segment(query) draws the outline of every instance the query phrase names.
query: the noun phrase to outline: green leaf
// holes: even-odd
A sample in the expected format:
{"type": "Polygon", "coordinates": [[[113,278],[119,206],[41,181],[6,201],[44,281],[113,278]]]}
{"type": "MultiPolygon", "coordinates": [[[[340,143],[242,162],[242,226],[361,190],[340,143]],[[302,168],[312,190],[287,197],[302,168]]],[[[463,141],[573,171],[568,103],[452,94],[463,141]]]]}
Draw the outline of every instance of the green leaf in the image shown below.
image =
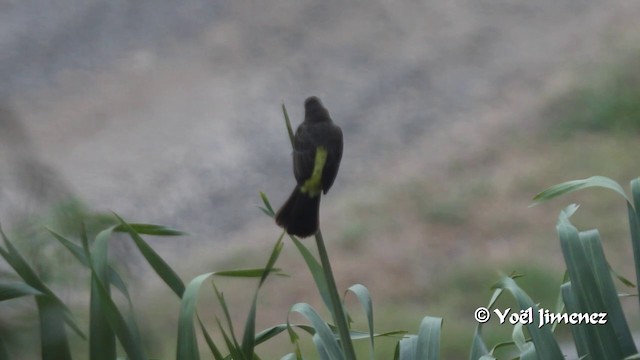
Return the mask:
{"type": "Polygon", "coordinates": [[[2,338],[0,338],[0,360],[8,360],[10,359],[9,356],[6,346],[2,338]]]}
{"type": "Polygon", "coordinates": [[[291,144],[292,148],[294,147],[294,134],[289,117],[285,106],[283,102],[282,105],[282,109],[285,121],[286,126],[291,144]]]}
{"type": "Polygon", "coordinates": [[[260,192],[260,196],[264,205],[264,207],[259,207],[264,213],[271,217],[275,217],[275,213],[266,194],[264,192],[260,192]]]}
{"type": "Polygon", "coordinates": [[[241,360],[245,358],[242,356],[241,347],[235,336],[235,333],[229,310],[225,299],[223,293],[218,290],[214,282],[212,282],[213,287],[216,295],[218,299],[224,314],[227,325],[229,329],[230,336],[228,340],[224,330],[224,329],[219,322],[219,327],[225,337],[225,341],[227,341],[227,345],[231,353],[233,358],[241,360]],[[233,340],[230,343],[229,340],[233,340]]]}
{"type": "Polygon", "coordinates": [[[193,320],[196,309],[198,294],[202,283],[215,273],[211,272],[196,276],[187,286],[183,294],[181,301],[178,323],[178,328],[177,351],[176,360],[187,359],[191,359],[195,360],[199,359],[199,353],[193,320]]]}
{"type": "Polygon", "coordinates": [[[112,226],[102,231],[97,235],[92,247],[90,255],[90,261],[87,259],[91,266],[92,273],[91,284],[90,313],[90,322],[89,326],[90,330],[89,347],[90,358],[100,360],[110,360],[116,358],[116,350],[115,333],[111,326],[104,308],[109,305],[103,304],[111,300],[110,293],[109,281],[107,273],[108,263],[108,242],[114,227],[112,226]],[[103,294],[101,291],[102,286],[103,294]]]}
{"type": "MultiPolygon", "coordinates": [[[[477,360],[482,358],[489,354],[489,351],[482,337],[482,327],[483,323],[478,323],[476,326],[469,357],[469,360],[477,360]]],[[[492,309],[499,297],[503,294],[504,290],[500,288],[495,288],[487,306],[488,310],[492,309]]]]}
{"type": "Polygon", "coordinates": [[[532,310],[533,323],[526,325],[540,359],[556,360],[555,359],[561,360],[565,359],[558,344],[554,338],[549,323],[538,328],[539,320],[538,307],[531,299],[516,283],[512,278],[505,276],[497,283],[495,287],[504,289],[509,291],[516,300],[520,309],[525,310],[531,308],[532,310]]]}
{"type": "Polygon", "coordinates": [[[284,324],[279,324],[268,328],[263,330],[256,335],[255,338],[256,345],[263,343],[278,335],[288,329],[288,326],[298,328],[306,332],[311,335],[315,334],[314,328],[310,326],[301,324],[284,324]]]}
{"type": "Polygon", "coordinates": [[[594,176],[589,178],[577,180],[569,181],[550,187],[538,194],[532,199],[536,202],[533,204],[549,200],[562,195],[583,189],[593,187],[600,187],[612,190],[621,195],[628,202],[630,202],[626,194],[620,185],[612,179],[601,176],[594,176]]]}
{"type": "MultiPolygon", "coordinates": [[[[359,284],[355,284],[348,288],[347,292],[351,292],[355,294],[364,310],[365,314],[367,318],[368,325],[370,345],[370,355],[371,359],[375,359],[374,346],[374,321],[372,300],[369,292],[367,288],[363,285],[359,284]]],[[[346,291],[345,294],[346,297],[346,291]]]]}
{"type": "Polygon", "coordinates": [[[403,338],[397,343],[396,348],[396,352],[394,359],[401,360],[413,360],[420,359],[416,355],[417,341],[418,337],[415,335],[410,335],[403,338]]]}
{"type": "Polygon", "coordinates": [[[631,189],[633,201],[633,206],[628,203],[627,205],[628,219],[630,230],[636,277],[636,283],[640,285],[640,214],[637,213],[640,211],[640,177],[631,181],[631,189]]]}
{"type": "Polygon", "coordinates": [[[65,328],[65,309],[60,306],[54,298],[46,296],[36,296],[36,303],[38,310],[40,329],[40,337],[42,360],[72,360],[65,328]]]}
{"type": "Polygon", "coordinates": [[[529,343],[526,338],[523,331],[523,324],[519,322],[514,325],[512,333],[512,338],[514,343],[520,352],[523,353],[532,347],[533,347],[533,344],[529,343]]]}
{"type": "Polygon", "coordinates": [[[11,281],[0,280],[0,301],[3,301],[24,296],[37,295],[42,295],[42,293],[36,289],[23,282],[11,281]]]}
{"type": "Polygon", "coordinates": [[[480,360],[483,356],[488,355],[489,352],[481,334],[481,326],[476,327],[476,328],[472,342],[471,349],[469,357],[469,360],[480,360]]]}
{"type": "MultiPolygon", "coordinates": [[[[594,333],[589,333],[587,324],[575,324],[570,326],[570,327],[578,355],[581,358],[590,354],[597,357],[603,357],[605,352],[603,345],[597,338],[594,333]]],[[[568,314],[569,313],[579,313],[581,310],[581,306],[573,290],[570,282],[565,282],[561,287],[561,293],[568,314]]]]}
{"type": "Polygon", "coordinates": [[[333,315],[334,312],[329,292],[327,283],[322,266],[306,247],[303,245],[301,241],[294,237],[291,238],[305,261],[323,301],[333,315]]]}
{"type": "MultiPolygon", "coordinates": [[[[86,238],[86,234],[83,228],[83,246],[78,245],[51,229],[47,228],[48,231],[66,248],[79,260],[81,264],[88,268],[90,268],[88,257],[89,252],[88,247],[88,241],[86,238]],[[86,249],[84,246],[86,243],[86,249]]],[[[124,282],[118,273],[110,266],[108,267],[109,276],[109,282],[117,288],[127,299],[130,304],[131,302],[130,296],[124,282]]]]}
{"type": "Polygon", "coordinates": [[[430,317],[428,316],[423,318],[420,327],[417,339],[416,348],[416,359],[440,359],[440,337],[442,322],[442,318],[430,317]]]}
{"type": "Polygon", "coordinates": [[[204,335],[207,344],[213,355],[215,360],[224,360],[223,356],[206,329],[199,316],[197,316],[198,322],[200,326],[201,330],[204,335]]]}
{"type": "MultiPolygon", "coordinates": [[[[228,270],[216,271],[215,274],[217,276],[226,277],[249,278],[262,278],[266,273],[265,268],[253,268],[249,269],[228,270]]],[[[276,268],[272,268],[268,273],[280,273],[282,269],[276,268]]]]}
{"type": "Polygon", "coordinates": [[[139,334],[132,331],[133,330],[124,318],[111,298],[104,285],[98,280],[97,292],[100,299],[101,306],[109,325],[113,330],[129,359],[135,360],[140,359],[146,359],[140,339],[139,334]]]}
{"type": "Polygon", "coordinates": [[[628,328],[610,272],[609,267],[604,255],[598,232],[594,230],[580,233],[570,222],[566,212],[562,212],[559,217],[557,228],[563,253],[571,282],[571,290],[574,294],[581,313],[607,313],[608,323],[595,326],[589,326],[585,331],[589,339],[587,343],[590,347],[588,354],[604,359],[619,359],[637,352],[628,328]],[[600,357],[596,356],[597,344],[602,344],[603,353],[600,357]]]}
{"type": "MultiPolygon", "coordinates": [[[[138,234],[148,235],[155,236],[178,236],[189,235],[188,233],[178,230],[166,227],[161,225],[150,224],[130,223],[125,224],[121,224],[114,229],[115,232],[124,232],[129,233],[132,229],[138,234]]],[[[115,215],[119,221],[123,222],[121,218],[116,214],[115,215]]]]}
{"type": "Polygon", "coordinates": [[[305,303],[297,303],[290,308],[290,313],[297,312],[301,314],[309,320],[316,333],[319,338],[317,345],[318,352],[326,351],[330,359],[344,359],[344,354],[333,333],[327,324],[322,320],[314,309],[309,305],[305,303]]]}
{"type": "Polygon", "coordinates": [[[242,351],[247,359],[253,359],[254,355],[255,341],[255,322],[257,303],[258,294],[261,287],[264,283],[271,272],[283,248],[283,241],[282,243],[283,233],[274,246],[260,279],[260,281],[255,292],[250,310],[245,324],[242,346],[242,351]]]}
{"type": "Polygon", "coordinates": [[[217,320],[219,329],[222,335],[226,345],[230,353],[231,359],[238,360],[247,360],[243,354],[240,347],[235,339],[233,334],[233,330],[231,330],[231,338],[229,336],[220,322],[218,318],[217,320]]]}
{"type": "MultiPolygon", "coordinates": [[[[121,217],[114,213],[120,224],[130,236],[146,260],[151,266],[159,277],[171,288],[178,297],[182,297],[185,289],[184,283],[182,281],[172,268],[144,241],[132,225],[125,222],[121,217]]],[[[143,225],[147,227],[156,226],[154,225],[143,225]]]]}
{"type": "Polygon", "coordinates": [[[71,253],[80,263],[86,267],[89,267],[89,261],[87,257],[87,254],[82,247],[78,245],[67,239],[53,230],[49,228],[46,229],[64,246],[68,249],[71,253]]]}
{"type": "Polygon", "coordinates": [[[75,323],[69,309],[45,284],[17,250],[0,227],[0,236],[2,237],[6,247],[6,250],[0,246],[0,254],[5,260],[25,283],[44,294],[63,309],[65,323],[73,329],[83,340],[87,338],[75,323]]]}

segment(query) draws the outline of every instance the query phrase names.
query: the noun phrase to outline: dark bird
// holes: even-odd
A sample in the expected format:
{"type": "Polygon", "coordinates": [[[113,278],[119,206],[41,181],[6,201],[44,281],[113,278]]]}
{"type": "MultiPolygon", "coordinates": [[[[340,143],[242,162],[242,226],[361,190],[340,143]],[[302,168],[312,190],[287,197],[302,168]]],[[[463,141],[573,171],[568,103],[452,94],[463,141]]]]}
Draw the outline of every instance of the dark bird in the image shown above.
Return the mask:
{"type": "Polygon", "coordinates": [[[319,208],[322,191],[325,195],[334,183],[339,167],[343,150],[343,136],[341,128],[334,124],[327,110],[323,105],[318,97],[313,96],[305,99],[305,116],[304,120],[297,129],[294,137],[293,168],[297,184],[291,195],[276,214],[276,223],[287,230],[288,234],[300,237],[307,237],[315,234],[319,227],[319,208]]]}

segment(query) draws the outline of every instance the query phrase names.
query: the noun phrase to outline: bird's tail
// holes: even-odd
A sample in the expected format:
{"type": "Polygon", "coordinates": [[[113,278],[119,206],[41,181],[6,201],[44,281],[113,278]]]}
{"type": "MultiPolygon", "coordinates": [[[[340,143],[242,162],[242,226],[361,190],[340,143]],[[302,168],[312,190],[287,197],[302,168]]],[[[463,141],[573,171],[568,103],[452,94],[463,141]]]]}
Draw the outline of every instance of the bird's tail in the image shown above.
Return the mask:
{"type": "Polygon", "coordinates": [[[302,192],[299,186],[297,185],[288,199],[276,214],[276,223],[280,226],[286,229],[288,234],[297,236],[303,238],[313,235],[317,232],[319,225],[319,216],[320,194],[311,197],[307,194],[302,192]]]}

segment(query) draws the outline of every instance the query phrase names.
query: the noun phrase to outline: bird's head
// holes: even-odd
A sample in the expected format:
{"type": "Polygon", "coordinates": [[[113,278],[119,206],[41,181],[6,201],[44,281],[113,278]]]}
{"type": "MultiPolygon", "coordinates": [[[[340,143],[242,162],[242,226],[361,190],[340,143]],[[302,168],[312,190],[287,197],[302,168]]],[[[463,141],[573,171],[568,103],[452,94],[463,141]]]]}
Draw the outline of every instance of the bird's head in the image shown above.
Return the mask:
{"type": "Polygon", "coordinates": [[[315,96],[311,96],[306,99],[304,105],[305,103],[305,121],[312,121],[310,122],[322,121],[330,119],[329,114],[327,110],[323,105],[320,99],[315,96]]]}

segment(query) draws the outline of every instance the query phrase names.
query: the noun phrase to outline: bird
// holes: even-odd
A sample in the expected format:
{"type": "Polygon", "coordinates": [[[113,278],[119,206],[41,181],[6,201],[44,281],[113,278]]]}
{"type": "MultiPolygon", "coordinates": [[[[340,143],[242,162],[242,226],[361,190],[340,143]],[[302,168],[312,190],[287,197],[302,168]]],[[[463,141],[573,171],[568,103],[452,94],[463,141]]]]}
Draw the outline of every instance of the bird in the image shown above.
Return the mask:
{"type": "Polygon", "coordinates": [[[326,194],[332,186],[338,173],[343,151],[343,134],[341,128],[333,122],[329,113],[317,96],[311,96],[304,101],[305,114],[304,119],[297,129],[293,140],[293,171],[297,183],[292,193],[276,214],[275,218],[276,224],[285,229],[288,234],[304,238],[315,234],[319,227],[319,211],[321,192],[326,194]]]}

